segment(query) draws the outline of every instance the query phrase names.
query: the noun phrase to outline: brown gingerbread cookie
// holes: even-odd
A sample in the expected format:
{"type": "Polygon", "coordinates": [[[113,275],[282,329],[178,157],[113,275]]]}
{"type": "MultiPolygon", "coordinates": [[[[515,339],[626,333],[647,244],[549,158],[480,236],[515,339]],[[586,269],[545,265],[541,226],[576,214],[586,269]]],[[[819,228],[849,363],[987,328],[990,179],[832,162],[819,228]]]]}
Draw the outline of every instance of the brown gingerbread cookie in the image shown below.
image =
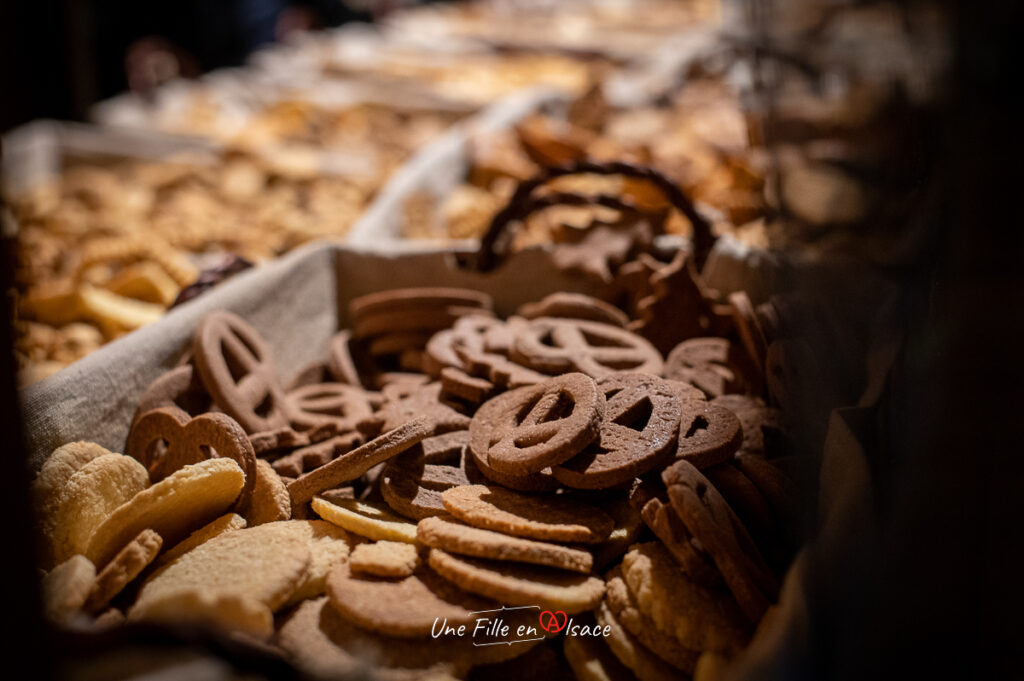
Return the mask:
{"type": "Polygon", "coordinates": [[[461,306],[479,308],[485,310],[493,309],[493,302],[490,296],[484,293],[469,289],[434,287],[395,289],[377,292],[352,299],[349,304],[349,314],[353,317],[363,317],[377,313],[395,310],[421,308],[425,306],[461,306]]]}
{"type": "Polygon", "coordinates": [[[175,406],[194,416],[209,411],[212,399],[204,387],[192,363],[188,363],[176,367],[158,377],[146,389],[139,401],[133,421],[142,414],[157,408],[175,406]]]}
{"type": "Polygon", "coordinates": [[[629,319],[626,314],[614,306],[602,300],[583,294],[567,292],[557,292],[547,296],[538,302],[524,304],[517,310],[517,314],[527,319],[533,319],[541,317],[556,317],[589,320],[621,327],[625,327],[628,323],[629,319]]]}
{"type": "Polygon", "coordinates": [[[397,456],[388,462],[381,474],[379,483],[381,494],[392,509],[408,518],[419,519],[446,513],[441,497],[442,492],[452,487],[471,484],[461,464],[469,438],[468,431],[458,431],[428,438],[412,449],[397,456]]]}
{"type": "Polygon", "coordinates": [[[410,421],[399,427],[389,431],[318,468],[302,475],[288,485],[288,491],[292,499],[293,509],[309,501],[319,492],[336,487],[358,478],[372,467],[408,449],[433,433],[434,425],[426,418],[421,417],[410,421]]]}
{"type": "Polygon", "coordinates": [[[526,495],[495,486],[472,485],[449,489],[441,495],[447,510],[462,521],[474,526],[516,536],[542,540],[589,543],[598,543],[608,538],[614,526],[613,519],[597,508],[572,500],[549,496],[545,497],[526,495]]]}
{"type": "Polygon", "coordinates": [[[667,499],[651,498],[644,504],[641,513],[644,522],[660,540],[686,574],[694,583],[716,589],[722,585],[721,576],[714,562],[696,541],[668,502],[667,499]]]}
{"type": "Polygon", "coordinates": [[[623,328],[593,321],[550,318],[539,318],[530,321],[517,338],[510,354],[511,359],[529,368],[546,373],[579,372],[597,378],[622,369],[660,375],[663,367],[661,355],[647,340],[623,328]]]}
{"type": "Polygon", "coordinates": [[[675,455],[681,402],[674,387],[662,379],[651,375],[632,372],[618,372],[604,377],[597,382],[597,387],[605,396],[598,438],[577,455],[552,468],[554,477],[567,486],[585,489],[605,489],[626,483],[654,468],[668,462],[675,455]]]}
{"type": "Polygon", "coordinates": [[[733,344],[728,339],[712,337],[690,338],[675,346],[666,358],[664,377],[693,385],[698,388],[710,399],[729,393],[745,392],[749,385],[733,344]]]}
{"type": "Polygon", "coordinates": [[[425,420],[431,424],[432,434],[438,434],[447,432],[465,430],[469,427],[470,419],[440,401],[441,383],[431,383],[426,385],[414,386],[401,386],[401,390],[395,390],[388,386],[384,389],[385,402],[376,413],[360,421],[359,427],[362,432],[371,434],[394,429],[414,419],[425,420]]]}
{"type": "Polygon", "coordinates": [[[744,395],[724,395],[711,400],[711,404],[723,407],[733,412],[740,421],[743,431],[743,438],[739,452],[744,454],[767,455],[766,450],[772,442],[778,442],[784,432],[784,419],[781,410],[766,406],[760,398],[744,395]]]}
{"type": "Polygon", "coordinates": [[[133,425],[124,450],[148,469],[152,483],[158,482],[184,467],[207,459],[213,456],[233,459],[245,473],[246,481],[238,500],[239,508],[247,504],[256,480],[256,458],[248,438],[239,424],[225,414],[209,413],[192,418],[176,407],[162,407],[143,414],[133,425]]]}
{"type": "Polygon", "coordinates": [[[320,467],[347,453],[353,449],[363,444],[365,438],[359,433],[353,432],[335,436],[323,441],[301,447],[273,461],[272,466],[279,475],[296,478],[304,473],[320,467]]]}
{"type": "Polygon", "coordinates": [[[300,432],[321,430],[343,435],[356,429],[356,424],[372,415],[373,409],[367,392],[360,387],[339,383],[320,383],[303,386],[286,394],[290,404],[289,417],[291,427],[300,432]]]}
{"type": "Polygon", "coordinates": [[[440,373],[441,383],[440,400],[457,400],[473,405],[479,405],[494,395],[496,391],[496,385],[488,379],[472,376],[459,368],[451,367],[444,367],[440,373]]]}
{"type": "Polygon", "coordinates": [[[683,401],[682,406],[677,444],[676,457],[686,460],[701,469],[716,465],[730,459],[738,449],[742,441],[742,427],[736,416],[729,410],[719,406],[697,401],[683,401]]]}
{"type": "Polygon", "coordinates": [[[289,406],[284,391],[279,382],[269,348],[255,329],[235,314],[222,310],[208,313],[199,324],[193,347],[195,363],[204,386],[220,407],[249,433],[269,431],[289,425],[289,406]]]}
{"type": "Polygon", "coordinates": [[[604,397],[592,379],[581,373],[572,373],[550,379],[540,384],[511,391],[490,400],[477,410],[470,425],[471,445],[486,473],[490,469],[504,475],[523,476],[535,473],[566,460],[578,453],[597,436],[604,397]]]}
{"type": "Polygon", "coordinates": [[[739,519],[711,483],[692,465],[682,459],[663,472],[662,477],[666,485],[672,506],[688,529],[715,562],[725,582],[750,621],[756,624],[777,595],[778,589],[777,581],[739,519]]]}

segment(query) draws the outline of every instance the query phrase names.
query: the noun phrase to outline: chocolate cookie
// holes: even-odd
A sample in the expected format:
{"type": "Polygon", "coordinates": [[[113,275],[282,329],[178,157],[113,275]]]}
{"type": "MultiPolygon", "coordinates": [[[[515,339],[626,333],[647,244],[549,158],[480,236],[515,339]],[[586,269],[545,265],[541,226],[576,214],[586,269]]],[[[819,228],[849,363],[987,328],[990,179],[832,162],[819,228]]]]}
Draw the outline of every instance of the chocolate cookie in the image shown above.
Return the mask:
{"type": "Polygon", "coordinates": [[[510,355],[511,359],[528,367],[545,373],[580,372],[596,378],[621,370],[627,370],[661,375],[662,368],[661,355],[646,339],[619,327],[592,321],[551,318],[539,318],[530,321],[517,338],[510,355]]]}
{"type": "Polygon", "coordinates": [[[670,460],[675,455],[681,402],[674,388],[665,381],[652,375],[629,372],[617,372],[598,380],[597,386],[605,398],[598,439],[569,460],[552,467],[554,477],[567,486],[585,489],[602,489],[621,485],[670,460]]]}
{"type": "Polygon", "coordinates": [[[537,473],[547,467],[563,462],[578,453],[597,436],[604,399],[593,380],[584,374],[573,373],[550,379],[535,386],[520,388],[491,399],[478,410],[470,424],[471,446],[485,472],[492,470],[499,474],[521,476],[537,473]]]}

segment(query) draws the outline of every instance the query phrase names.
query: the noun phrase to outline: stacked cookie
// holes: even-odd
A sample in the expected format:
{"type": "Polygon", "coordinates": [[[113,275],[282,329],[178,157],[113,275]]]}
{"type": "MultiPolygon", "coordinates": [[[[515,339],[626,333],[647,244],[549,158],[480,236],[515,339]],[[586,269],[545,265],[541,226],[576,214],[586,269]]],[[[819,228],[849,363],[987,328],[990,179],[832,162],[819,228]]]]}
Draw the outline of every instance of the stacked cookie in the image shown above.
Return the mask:
{"type": "Polygon", "coordinates": [[[578,677],[673,678],[737,654],[777,595],[778,579],[794,549],[787,524],[791,483],[782,457],[782,415],[762,400],[768,346],[742,340],[769,337],[750,306],[716,310],[715,322],[732,337],[682,337],[665,361],[654,343],[665,341],[665,326],[647,339],[627,313],[603,300],[563,292],[522,307],[506,321],[494,317],[490,299],[472,290],[402,289],[352,300],[353,329],[338,332],[323,360],[283,383],[268,345],[244,319],[222,310],[203,318],[184,362],[155,380],[141,397],[122,455],[79,442],[54,452],[36,484],[42,513],[48,605],[52,618],[85,626],[113,626],[121,619],[197,623],[261,640],[313,675],[376,667],[388,678],[486,677],[527,663],[542,678],[572,668],[578,677]],[[540,611],[559,612],[606,634],[602,638],[547,640],[555,630],[509,645],[482,645],[479,638],[446,635],[494,610],[511,624],[537,626],[540,611]]]}

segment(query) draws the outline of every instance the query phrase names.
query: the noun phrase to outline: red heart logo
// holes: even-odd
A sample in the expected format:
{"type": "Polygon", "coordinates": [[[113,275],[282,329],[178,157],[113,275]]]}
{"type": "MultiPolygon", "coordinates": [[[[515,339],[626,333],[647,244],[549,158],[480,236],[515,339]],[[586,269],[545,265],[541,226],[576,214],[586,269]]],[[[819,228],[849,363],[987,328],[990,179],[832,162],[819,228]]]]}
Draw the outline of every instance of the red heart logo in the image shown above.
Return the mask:
{"type": "Polygon", "coordinates": [[[539,614],[539,625],[546,631],[553,634],[559,632],[566,627],[568,620],[567,614],[563,611],[544,611],[539,614]],[[562,618],[559,624],[559,614],[562,618]]]}

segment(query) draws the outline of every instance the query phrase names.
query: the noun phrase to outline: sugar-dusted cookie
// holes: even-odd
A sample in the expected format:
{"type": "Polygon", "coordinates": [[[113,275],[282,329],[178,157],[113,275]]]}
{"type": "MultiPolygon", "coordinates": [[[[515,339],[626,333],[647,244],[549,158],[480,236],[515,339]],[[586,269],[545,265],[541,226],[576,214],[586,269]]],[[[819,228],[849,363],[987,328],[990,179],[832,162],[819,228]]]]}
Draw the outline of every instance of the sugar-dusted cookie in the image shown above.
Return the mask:
{"type": "Polygon", "coordinates": [[[42,592],[44,613],[51,622],[61,623],[67,621],[71,616],[81,611],[95,583],[96,577],[95,565],[83,555],[77,554],[47,572],[42,581],[42,592]]]}
{"type": "Polygon", "coordinates": [[[191,531],[224,513],[235,501],[244,484],[244,473],[232,459],[215,458],[185,467],[158,483],[143,490],[114,510],[92,534],[85,554],[98,566],[103,566],[125,545],[143,529],[153,529],[168,543],[180,541],[191,531]]]}
{"type": "Polygon", "coordinates": [[[88,462],[69,478],[60,493],[61,501],[53,515],[53,527],[49,535],[51,554],[56,562],[62,562],[74,554],[85,553],[93,533],[120,507],[148,487],[149,477],[144,467],[132,458],[118,454],[105,454],[88,462]]]}

